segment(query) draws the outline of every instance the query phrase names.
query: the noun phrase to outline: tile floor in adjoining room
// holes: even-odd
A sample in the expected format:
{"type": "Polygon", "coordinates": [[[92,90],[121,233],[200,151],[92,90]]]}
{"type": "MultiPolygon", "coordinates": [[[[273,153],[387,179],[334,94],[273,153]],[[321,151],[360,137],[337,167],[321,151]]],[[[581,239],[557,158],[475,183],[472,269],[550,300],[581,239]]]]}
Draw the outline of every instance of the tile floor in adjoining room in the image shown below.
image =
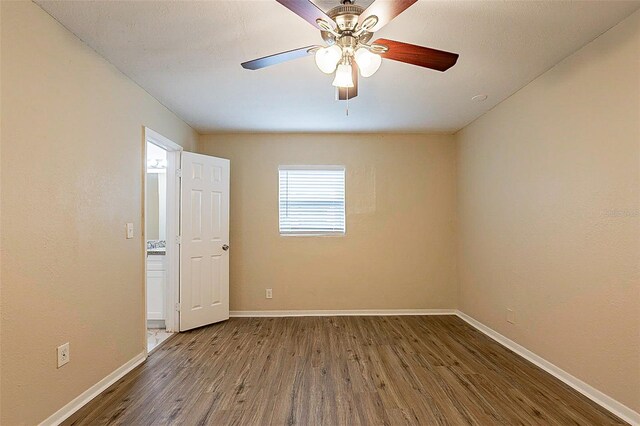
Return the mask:
{"type": "Polygon", "coordinates": [[[174,334],[165,330],[167,329],[147,329],[147,352],[149,353],[163,342],[174,334]]]}

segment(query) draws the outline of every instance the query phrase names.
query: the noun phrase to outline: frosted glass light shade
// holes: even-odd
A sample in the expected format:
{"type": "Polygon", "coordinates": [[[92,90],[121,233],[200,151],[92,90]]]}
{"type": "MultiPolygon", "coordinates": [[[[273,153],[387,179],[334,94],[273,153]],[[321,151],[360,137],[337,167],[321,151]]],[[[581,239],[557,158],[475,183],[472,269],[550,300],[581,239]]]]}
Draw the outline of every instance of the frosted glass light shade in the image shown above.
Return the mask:
{"type": "Polygon", "coordinates": [[[318,49],[315,54],[315,60],[318,67],[323,73],[330,74],[334,72],[338,63],[342,57],[342,49],[336,45],[332,46],[318,49]]]}
{"type": "Polygon", "coordinates": [[[360,48],[356,50],[354,57],[359,68],[362,77],[368,77],[374,74],[379,68],[381,64],[382,60],[381,56],[377,54],[371,52],[365,48],[360,48]]]}
{"type": "Polygon", "coordinates": [[[354,87],[354,84],[352,76],[352,69],[351,65],[341,64],[337,68],[335,78],[332,84],[337,87],[347,87],[349,88],[354,87]]]}

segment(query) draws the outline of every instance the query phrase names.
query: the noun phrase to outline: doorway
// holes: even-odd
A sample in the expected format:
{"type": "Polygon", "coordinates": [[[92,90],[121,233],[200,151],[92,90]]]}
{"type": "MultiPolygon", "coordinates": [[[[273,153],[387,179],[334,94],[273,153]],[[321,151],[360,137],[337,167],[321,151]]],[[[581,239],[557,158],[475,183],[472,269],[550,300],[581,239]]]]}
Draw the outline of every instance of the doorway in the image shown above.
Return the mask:
{"type": "Polygon", "coordinates": [[[143,184],[144,202],[144,244],[143,249],[145,254],[144,319],[147,353],[153,351],[175,333],[220,322],[229,319],[229,248],[230,160],[183,151],[180,146],[150,129],[145,128],[144,149],[143,184]]]}
{"type": "Polygon", "coordinates": [[[179,224],[179,171],[181,147],[150,129],[145,128],[145,172],[144,176],[145,210],[144,216],[145,270],[145,320],[147,353],[153,351],[179,330],[179,318],[176,311],[176,303],[178,299],[179,277],[179,250],[178,246],[179,224]]]}

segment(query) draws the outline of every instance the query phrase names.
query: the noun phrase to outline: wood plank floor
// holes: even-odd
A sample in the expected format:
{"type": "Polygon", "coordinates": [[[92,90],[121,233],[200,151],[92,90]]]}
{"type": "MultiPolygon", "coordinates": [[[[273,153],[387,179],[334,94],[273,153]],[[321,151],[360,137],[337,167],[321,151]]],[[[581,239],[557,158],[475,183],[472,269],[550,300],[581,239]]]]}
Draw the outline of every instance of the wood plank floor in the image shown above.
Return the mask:
{"type": "Polygon", "coordinates": [[[455,316],[405,316],[401,317],[323,317],[231,319],[226,322],[179,334],[153,353],[147,361],[108,389],[64,423],[70,425],[118,424],[139,425],[174,424],[199,425],[403,425],[604,425],[625,423],[553,377],[485,336],[455,316]]]}

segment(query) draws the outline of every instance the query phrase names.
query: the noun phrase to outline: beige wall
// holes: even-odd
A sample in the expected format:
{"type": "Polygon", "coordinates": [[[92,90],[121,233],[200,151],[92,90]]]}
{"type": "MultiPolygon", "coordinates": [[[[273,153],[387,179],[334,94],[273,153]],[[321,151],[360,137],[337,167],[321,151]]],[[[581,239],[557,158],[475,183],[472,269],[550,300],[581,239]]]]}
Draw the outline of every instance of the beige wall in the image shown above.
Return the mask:
{"type": "Polygon", "coordinates": [[[455,207],[455,149],[452,136],[399,135],[279,134],[222,134],[201,137],[198,152],[231,159],[231,239],[230,296],[231,310],[308,310],[434,308],[456,308],[456,290],[454,225],[455,207]],[[304,165],[307,164],[346,165],[346,186],[347,232],[345,237],[280,237],[278,230],[278,165],[304,165]],[[273,299],[265,300],[265,288],[273,288],[273,299]]]}
{"type": "Polygon", "coordinates": [[[458,134],[460,306],[461,310],[635,410],[640,410],[640,11],[540,77],[458,134]],[[516,322],[513,326],[506,322],[506,308],[515,309],[516,322]]]}
{"type": "Polygon", "coordinates": [[[190,149],[198,137],[193,130],[61,26],[32,2],[2,2],[1,48],[2,52],[2,148],[1,156],[2,208],[2,357],[0,369],[2,376],[2,425],[33,424],[43,420],[98,381],[144,350],[143,319],[143,260],[141,231],[143,126],[148,126],[190,149]],[[70,341],[71,363],[56,370],[56,346],[70,341]],[[125,240],[125,222],[135,223],[135,239],[125,240]]]}

